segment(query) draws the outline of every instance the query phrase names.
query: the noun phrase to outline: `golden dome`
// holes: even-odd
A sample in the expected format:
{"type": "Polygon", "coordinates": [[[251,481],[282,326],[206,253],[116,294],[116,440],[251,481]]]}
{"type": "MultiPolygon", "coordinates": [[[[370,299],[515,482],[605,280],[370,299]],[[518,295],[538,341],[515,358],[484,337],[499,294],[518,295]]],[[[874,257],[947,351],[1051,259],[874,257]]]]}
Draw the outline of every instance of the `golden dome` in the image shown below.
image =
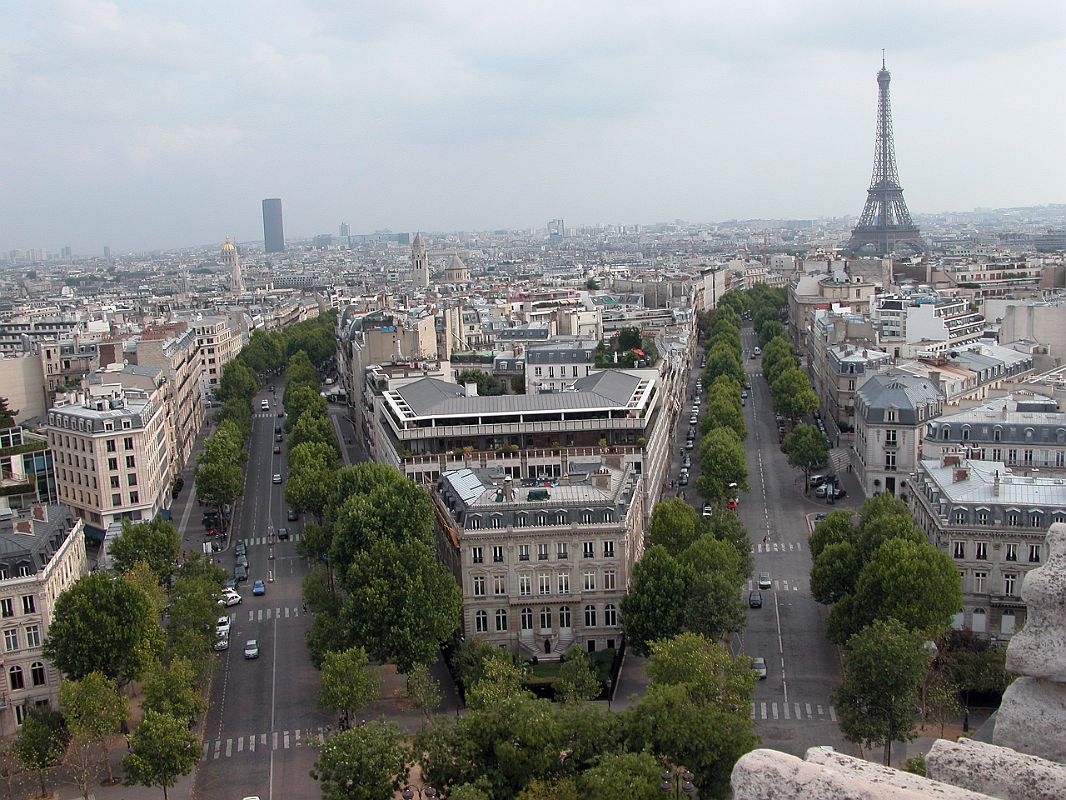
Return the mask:
{"type": "Polygon", "coordinates": [[[221,249],[223,253],[234,252],[236,249],[234,244],[227,238],[223,245],[221,249]]]}

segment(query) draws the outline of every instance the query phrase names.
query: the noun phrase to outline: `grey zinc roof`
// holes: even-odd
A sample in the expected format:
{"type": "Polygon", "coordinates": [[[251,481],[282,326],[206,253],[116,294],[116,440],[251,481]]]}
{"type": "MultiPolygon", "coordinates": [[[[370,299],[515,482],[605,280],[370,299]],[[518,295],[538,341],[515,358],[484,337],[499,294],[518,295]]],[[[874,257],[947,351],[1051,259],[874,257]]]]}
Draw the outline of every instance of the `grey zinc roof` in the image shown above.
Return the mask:
{"type": "Polygon", "coordinates": [[[942,400],[943,396],[937,387],[928,379],[910,375],[889,373],[874,375],[862,384],[856,393],[862,399],[865,419],[870,422],[884,422],[886,409],[895,409],[898,413],[898,422],[905,424],[915,424],[919,422],[917,410],[942,400]]]}
{"type": "Polygon", "coordinates": [[[393,391],[411,410],[415,416],[469,416],[483,414],[589,409],[606,409],[624,407],[628,404],[641,382],[647,378],[638,371],[604,370],[578,379],[574,383],[576,391],[555,393],[467,397],[463,386],[435,378],[425,378],[408,384],[393,391]]]}

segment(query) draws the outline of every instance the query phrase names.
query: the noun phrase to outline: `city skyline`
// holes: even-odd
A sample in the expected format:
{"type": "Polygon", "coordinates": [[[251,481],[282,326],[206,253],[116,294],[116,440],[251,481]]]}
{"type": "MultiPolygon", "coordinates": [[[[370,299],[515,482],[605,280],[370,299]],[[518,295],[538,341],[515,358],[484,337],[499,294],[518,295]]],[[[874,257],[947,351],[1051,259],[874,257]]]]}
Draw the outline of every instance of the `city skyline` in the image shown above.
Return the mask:
{"type": "Polygon", "coordinates": [[[1046,99],[1048,76],[1061,73],[1066,13],[1054,3],[937,5],[898,3],[890,17],[842,3],[738,9],[726,4],[492,6],[479,3],[424,5],[405,11],[316,0],[294,11],[238,2],[222,8],[196,2],[168,11],[97,0],[71,0],[8,10],[0,69],[0,95],[16,124],[0,133],[1,247],[100,252],[105,243],[122,252],[220,240],[230,231],[242,242],[262,236],[261,197],[282,197],[289,228],[298,239],[350,221],[353,231],[524,228],[561,215],[571,225],[689,219],[858,217],[869,180],[876,111],[875,75],[886,47],[892,86],[897,155],[913,214],[1057,203],[1066,171],[1059,138],[1066,112],[1046,99]]]}

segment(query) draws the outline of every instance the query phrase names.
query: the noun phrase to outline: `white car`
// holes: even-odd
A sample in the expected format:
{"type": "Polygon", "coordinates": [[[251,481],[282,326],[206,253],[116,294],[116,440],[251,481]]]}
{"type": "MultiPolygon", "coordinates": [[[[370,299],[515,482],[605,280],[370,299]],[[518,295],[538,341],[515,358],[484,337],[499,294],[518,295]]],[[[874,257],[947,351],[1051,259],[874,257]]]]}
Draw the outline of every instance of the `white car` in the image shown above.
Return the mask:
{"type": "Polygon", "coordinates": [[[214,650],[218,653],[229,649],[229,640],[228,636],[218,638],[214,646],[214,650]]]}
{"type": "Polygon", "coordinates": [[[702,517],[709,517],[713,516],[713,511],[712,507],[710,503],[705,503],[702,510],[702,517]]]}
{"type": "Polygon", "coordinates": [[[216,624],[216,635],[221,638],[224,637],[228,638],[231,626],[231,622],[229,616],[224,616],[219,618],[216,624]]]}
{"type": "Polygon", "coordinates": [[[274,473],[271,481],[275,484],[279,484],[282,483],[282,475],[279,473],[274,473]]]}
{"type": "Polygon", "coordinates": [[[228,589],[223,590],[222,595],[217,604],[227,607],[240,604],[242,600],[242,596],[235,591],[227,588],[228,589]]]}

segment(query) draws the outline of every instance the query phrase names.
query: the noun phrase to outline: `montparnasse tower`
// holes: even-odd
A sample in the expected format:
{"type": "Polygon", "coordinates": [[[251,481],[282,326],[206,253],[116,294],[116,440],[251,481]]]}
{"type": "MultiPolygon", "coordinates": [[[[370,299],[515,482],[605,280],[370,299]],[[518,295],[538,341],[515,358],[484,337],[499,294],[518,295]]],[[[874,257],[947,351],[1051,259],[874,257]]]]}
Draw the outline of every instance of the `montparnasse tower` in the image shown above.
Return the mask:
{"type": "Polygon", "coordinates": [[[228,235],[221,249],[221,253],[223,264],[228,268],[230,277],[230,290],[235,294],[240,294],[245,291],[245,287],[240,267],[239,256],[237,249],[228,235]]]}

